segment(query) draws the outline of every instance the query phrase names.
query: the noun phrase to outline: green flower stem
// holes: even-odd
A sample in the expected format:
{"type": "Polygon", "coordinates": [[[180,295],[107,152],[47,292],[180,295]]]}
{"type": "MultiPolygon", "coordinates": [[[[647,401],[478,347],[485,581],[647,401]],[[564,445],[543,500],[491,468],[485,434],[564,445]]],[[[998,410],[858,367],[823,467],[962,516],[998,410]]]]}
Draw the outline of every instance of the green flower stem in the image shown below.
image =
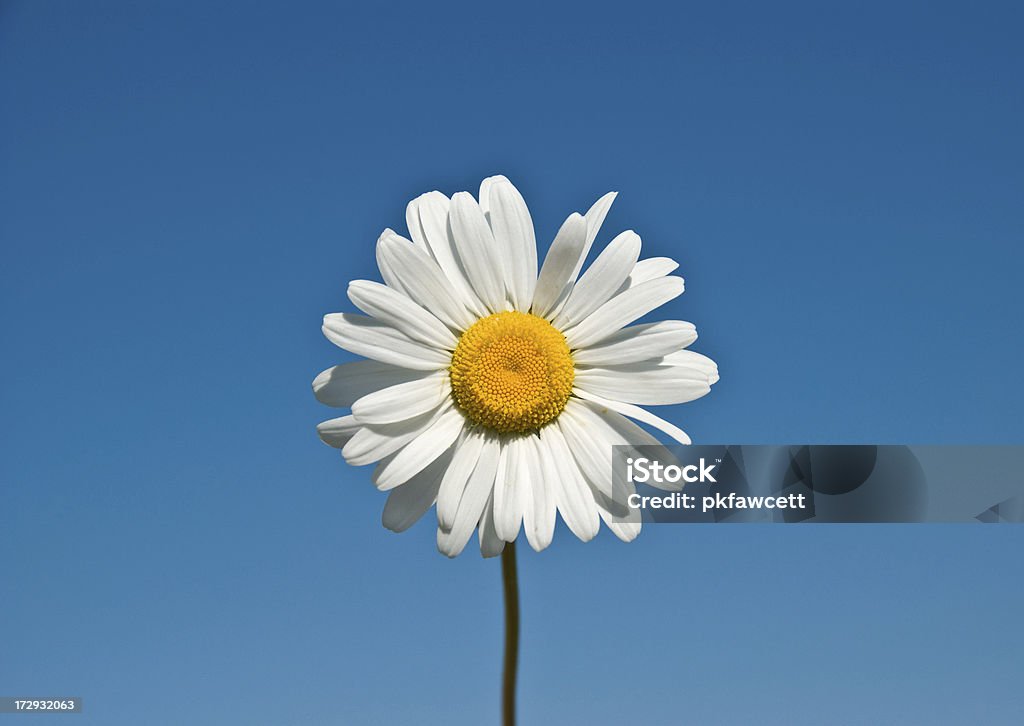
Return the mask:
{"type": "Polygon", "coordinates": [[[519,636],[519,602],[515,542],[505,544],[501,559],[505,607],[505,645],[503,667],[502,696],[502,726],[515,726],[515,696],[517,675],[519,636]]]}

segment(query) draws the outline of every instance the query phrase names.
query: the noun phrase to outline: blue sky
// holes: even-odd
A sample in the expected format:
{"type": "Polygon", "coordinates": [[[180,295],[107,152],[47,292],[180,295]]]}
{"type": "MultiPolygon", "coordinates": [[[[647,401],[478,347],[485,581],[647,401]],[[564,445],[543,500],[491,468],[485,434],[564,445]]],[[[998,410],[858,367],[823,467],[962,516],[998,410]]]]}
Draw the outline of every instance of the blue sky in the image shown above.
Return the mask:
{"type": "MultiPolygon", "coordinates": [[[[398,537],[379,527],[384,497],[315,437],[314,424],[330,415],[309,393],[312,376],[346,357],[320,337],[321,314],[350,308],[343,293],[349,278],[374,278],[373,243],[383,227],[404,228],[404,203],[421,191],[475,189],[483,176],[504,172],[523,190],[545,245],[564,217],[612,189],[620,191],[603,235],[631,227],[643,236],[645,254],[678,258],[688,291],[665,312],[698,324],[697,349],[718,361],[723,378],[708,398],[666,412],[699,442],[1022,443],[1019,322],[1024,173],[1021,8],[1009,3],[745,3],[582,5],[397,4],[21,2],[0,6],[0,323],[4,327],[0,477],[0,693],[84,696],[83,724],[295,724],[421,722],[477,725],[497,717],[501,614],[498,564],[469,553],[452,562],[435,553],[429,521],[398,537]]],[[[520,552],[524,621],[520,706],[523,723],[1013,723],[1024,664],[1019,645],[1022,528],[956,526],[664,527],[625,546],[606,533],[584,546],[560,527],[548,552],[520,552]]]]}

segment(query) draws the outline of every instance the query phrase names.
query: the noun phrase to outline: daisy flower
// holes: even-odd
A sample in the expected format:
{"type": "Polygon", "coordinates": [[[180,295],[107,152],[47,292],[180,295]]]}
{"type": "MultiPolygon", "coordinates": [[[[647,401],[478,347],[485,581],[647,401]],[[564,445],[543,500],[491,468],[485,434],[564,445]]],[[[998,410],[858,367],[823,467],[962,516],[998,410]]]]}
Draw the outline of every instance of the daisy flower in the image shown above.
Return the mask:
{"type": "Polygon", "coordinates": [[[639,515],[623,505],[629,492],[612,478],[612,446],[660,443],[638,421],[683,444],[691,443],[685,432],[640,406],[684,403],[707,394],[719,375],[711,359],[686,349],[697,337],[693,324],[675,320],[630,325],[684,291],[684,279],[671,274],[679,265],[665,256],[640,260],[641,238],[630,230],[616,236],[584,272],[583,265],[616,194],[608,193],[584,215],[572,213],[560,227],[539,270],[534,226],[524,198],[507,178],[498,175],[482,181],[478,200],[465,191],[450,198],[434,190],[410,202],[405,213],[411,241],[387,228],[377,241],[376,256],[383,283],[356,279],[348,287],[349,300],[365,314],[333,313],[324,317],[323,332],[333,344],[367,359],[335,366],[315,377],[314,394],[323,404],[351,409],[351,413],[319,424],[319,436],[354,466],[376,464],[371,481],[388,495],[382,523],[394,532],[407,529],[436,503],[438,549],[450,558],[459,555],[476,529],[483,555],[495,556],[522,531],[538,552],[551,544],[557,512],[572,532],[585,542],[597,534],[602,520],[621,540],[632,541],[640,531],[639,515]]]}

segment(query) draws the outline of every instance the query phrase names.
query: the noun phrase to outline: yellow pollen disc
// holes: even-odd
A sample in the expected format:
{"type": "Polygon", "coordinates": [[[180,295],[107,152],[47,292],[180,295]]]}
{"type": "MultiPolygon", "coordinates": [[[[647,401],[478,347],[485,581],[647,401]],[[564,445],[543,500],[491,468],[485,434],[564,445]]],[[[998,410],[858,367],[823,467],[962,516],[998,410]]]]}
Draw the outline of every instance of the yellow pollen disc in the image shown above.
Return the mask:
{"type": "Polygon", "coordinates": [[[473,422],[502,433],[521,433],[536,430],[559,415],[569,398],[574,380],[574,364],[564,336],[547,321],[534,315],[520,312],[501,312],[479,320],[463,333],[454,352],[450,369],[452,396],[459,407],[473,422]]]}

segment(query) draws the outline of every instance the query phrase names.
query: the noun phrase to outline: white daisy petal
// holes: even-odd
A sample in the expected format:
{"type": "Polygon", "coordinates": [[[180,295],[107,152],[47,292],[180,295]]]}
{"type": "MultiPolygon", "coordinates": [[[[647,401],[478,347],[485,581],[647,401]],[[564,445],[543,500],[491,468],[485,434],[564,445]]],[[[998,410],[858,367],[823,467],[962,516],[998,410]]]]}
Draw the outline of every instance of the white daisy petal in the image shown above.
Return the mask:
{"type": "Polygon", "coordinates": [[[683,366],[653,366],[641,364],[632,364],[614,368],[591,368],[577,371],[574,386],[578,389],[623,402],[652,405],[678,404],[694,400],[710,392],[710,379],[705,371],[683,366]]]}
{"type": "Polygon", "coordinates": [[[325,316],[322,331],[331,342],[355,354],[400,367],[421,370],[436,370],[448,368],[451,361],[450,353],[427,346],[410,338],[391,326],[366,316],[347,313],[333,313],[325,316]]]}
{"type": "Polygon", "coordinates": [[[455,517],[467,483],[476,465],[483,447],[485,437],[480,431],[466,431],[460,438],[452,461],[444,475],[437,500],[437,514],[439,526],[443,529],[450,530],[454,525],[455,517]]]}
{"type": "Polygon", "coordinates": [[[568,331],[563,331],[571,348],[578,349],[588,347],[602,341],[625,326],[679,295],[683,292],[683,279],[676,277],[665,277],[649,281],[612,298],[605,303],[586,319],[568,331]]]}
{"type": "Polygon", "coordinates": [[[507,181],[507,178],[502,175],[495,175],[483,179],[480,185],[478,197],[478,203],[488,222],[490,225],[491,220],[490,211],[490,193],[491,189],[495,183],[503,180],[507,181]]]}
{"type": "Polygon", "coordinates": [[[408,230],[413,243],[420,250],[429,254],[431,250],[421,218],[421,208],[427,204],[438,204],[437,196],[444,199],[444,215],[447,216],[447,197],[440,193],[435,191],[420,196],[409,202],[406,208],[406,221],[408,230]]]}
{"type": "MultiPolygon", "coordinates": [[[[642,446],[659,446],[660,442],[651,434],[619,413],[592,402],[581,402],[573,408],[576,417],[592,427],[593,431],[599,432],[593,438],[603,438],[616,446],[629,446],[624,452],[626,456],[640,457],[644,454],[635,447],[642,446]]],[[[624,491],[624,483],[613,479],[614,496],[609,498],[620,506],[624,506],[629,492],[624,491]]],[[[654,487],[676,492],[682,488],[680,483],[665,482],[663,483],[651,483],[654,487]]],[[[608,457],[609,467],[611,466],[611,456],[608,457]]]]}
{"type": "Polygon", "coordinates": [[[430,428],[444,410],[448,410],[449,406],[442,406],[435,411],[391,424],[377,426],[367,425],[360,428],[344,446],[342,452],[347,463],[353,466],[361,466],[378,461],[398,451],[430,428]]]}
{"type": "Polygon", "coordinates": [[[407,221],[414,215],[418,232],[414,232],[414,228],[410,225],[410,232],[415,240],[418,235],[448,279],[454,292],[467,308],[481,316],[487,311],[473,290],[457,258],[454,242],[450,233],[448,219],[450,200],[442,192],[435,191],[423,195],[412,201],[407,209],[407,221]]]}
{"type": "Polygon", "coordinates": [[[452,530],[445,530],[438,526],[436,533],[436,542],[438,551],[448,557],[453,558],[460,555],[466,544],[464,541],[460,546],[456,547],[454,536],[452,530]]]}
{"type": "Polygon", "coordinates": [[[373,481],[380,490],[388,490],[405,482],[432,462],[454,442],[463,428],[464,419],[461,413],[453,408],[448,408],[433,424],[399,451],[394,458],[374,472],[373,481]]]}
{"type": "Polygon", "coordinates": [[[576,283],[565,303],[552,322],[561,329],[565,329],[581,321],[610,299],[628,277],[635,265],[641,251],[641,239],[635,232],[627,231],[615,237],[576,283]]]}
{"type": "Polygon", "coordinates": [[[474,291],[492,313],[505,310],[505,286],[502,276],[505,266],[505,254],[495,243],[491,230],[476,200],[468,192],[459,192],[453,196],[449,211],[449,223],[458,259],[474,291]]]}
{"type": "Polygon", "coordinates": [[[612,446],[622,442],[608,437],[606,427],[595,425],[582,403],[571,399],[557,422],[557,426],[568,443],[571,454],[585,478],[597,491],[609,497],[614,498],[612,479],[612,446]]]}
{"type": "Polygon", "coordinates": [[[500,449],[497,437],[489,436],[485,440],[475,467],[465,487],[451,531],[447,531],[439,527],[438,546],[441,552],[450,557],[456,557],[465,546],[474,529],[478,525],[481,515],[493,489],[500,449]]]}
{"type": "Polygon", "coordinates": [[[619,413],[589,401],[574,402],[574,412],[579,416],[605,427],[605,438],[614,442],[614,446],[657,446],[661,443],[651,434],[619,413]]]}
{"type": "Polygon", "coordinates": [[[453,350],[457,344],[457,340],[450,330],[436,317],[405,295],[383,284],[364,280],[355,280],[348,285],[348,296],[354,305],[372,317],[393,327],[412,339],[434,348],[453,350]]]}
{"type": "Polygon", "coordinates": [[[312,383],[314,394],[319,402],[332,407],[350,407],[357,399],[380,389],[420,379],[433,374],[429,371],[415,370],[391,365],[372,360],[362,360],[331,367],[320,373],[312,383]]]}
{"type": "Polygon", "coordinates": [[[587,224],[585,218],[574,212],[564,222],[554,240],[546,256],[537,281],[533,301],[532,310],[534,314],[550,319],[552,311],[565,300],[560,295],[569,289],[568,284],[582,256],[586,244],[587,224]]]}
{"type": "Polygon", "coordinates": [[[435,502],[443,475],[453,455],[453,448],[449,448],[445,453],[404,484],[390,491],[382,515],[382,525],[393,532],[402,532],[418,521],[435,502]]]}
{"type": "Polygon", "coordinates": [[[548,457],[553,463],[558,474],[555,484],[558,510],[569,529],[580,539],[585,542],[593,538],[599,530],[600,522],[593,496],[573,458],[570,448],[558,427],[548,426],[541,430],[541,445],[548,447],[548,457]]]}
{"type": "Polygon", "coordinates": [[[343,417],[331,419],[318,424],[317,428],[318,434],[323,442],[332,447],[340,449],[348,442],[361,426],[351,414],[343,417]]]}
{"type": "Polygon", "coordinates": [[[548,312],[548,317],[552,317],[557,314],[568,297],[587,257],[613,201],[618,193],[612,192],[600,198],[585,215],[585,220],[587,227],[584,243],[566,281],[548,312]]]}
{"type": "Polygon", "coordinates": [[[500,448],[492,497],[491,506],[497,506],[497,499],[505,497],[507,492],[512,491],[509,485],[508,479],[509,471],[509,448],[511,439],[502,437],[499,441],[500,448]]]}
{"type": "Polygon", "coordinates": [[[571,277],[571,281],[574,281],[579,273],[592,245],[596,238],[610,209],[612,204],[617,196],[617,192],[609,192],[600,198],[588,211],[585,216],[587,224],[587,236],[584,251],[571,277]]]}
{"type": "Polygon", "coordinates": [[[498,535],[495,524],[493,502],[493,493],[485,505],[478,526],[478,535],[482,557],[488,558],[496,556],[502,553],[505,543],[498,535]]]}
{"type": "Polygon", "coordinates": [[[550,545],[553,538],[557,506],[551,488],[558,475],[551,463],[544,460],[539,437],[531,435],[522,438],[521,467],[518,474],[523,496],[523,530],[531,547],[536,551],[541,551],[550,545]]]}
{"type": "Polygon", "coordinates": [[[514,541],[519,531],[522,519],[522,496],[519,489],[520,483],[519,469],[522,465],[520,458],[522,445],[520,437],[513,437],[503,443],[496,475],[493,500],[495,529],[498,537],[502,540],[508,542],[514,541]]]}
{"type": "Polygon", "coordinates": [[[537,249],[533,222],[523,197],[511,182],[502,175],[484,181],[490,183],[489,187],[481,186],[481,206],[488,218],[496,246],[505,251],[506,269],[506,287],[514,309],[522,311],[529,310],[537,280],[537,249]]]}
{"type": "MultiPolygon", "coordinates": [[[[642,518],[639,510],[626,507],[624,511],[598,492],[595,497],[600,517],[608,528],[621,540],[628,543],[634,540],[639,534],[642,528],[642,518]]],[[[629,484],[630,488],[635,492],[633,485],[629,484]]]]}
{"type": "Polygon", "coordinates": [[[716,383],[719,379],[719,374],[717,364],[712,360],[706,356],[692,351],[684,350],[678,350],[665,356],[662,361],[663,364],[684,367],[703,372],[709,379],[710,384],[716,383]]]}
{"type": "Polygon", "coordinates": [[[456,288],[435,260],[428,253],[397,236],[388,237],[382,236],[377,248],[377,261],[386,282],[391,286],[401,290],[415,302],[432,313],[445,324],[456,330],[466,330],[476,319],[467,306],[471,303],[462,299],[456,288]],[[383,273],[386,268],[389,274],[383,273]]]}
{"type": "Polygon", "coordinates": [[[679,268],[679,263],[673,259],[666,257],[654,257],[638,261],[630,275],[630,280],[634,285],[642,283],[655,278],[667,276],[679,268]]]}
{"type": "Polygon", "coordinates": [[[501,512],[505,520],[505,541],[509,542],[513,541],[518,537],[521,527],[525,527],[525,510],[532,505],[531,483],[530,478],[532,469],[526,460],[531,450],[528,445],[527,439],[533,436],[516,437],[515,445],[511,450],[512,458],[509,465],[510,487],[515,493],[515,501],[507,502],[501,512]]]}
{"type": "Polygon", "coordinates": [[[639,325],[623,328],[596,345],[577,351],[573,357],[576,364],[584,366],[618,365],[663,357],[680,350],[691,344],[697,337],[696,330],[692,323],[681,321],[662,321],[639,325]]]}
{"type": "Polygon", "coordinates": [[[591,401],[640,422],[653,426],[670,436],[681,444],[688,445],[692,443],[690,437],[683,431],[669,422],[640,407],[630,404],[612,400],[575,388],[573,394],[585,400],[591,401]]]}
{"type": "Polygon", "coordinates": [[[381,389],[362,397],[352,404],[352,413],[361,424],[387,424],[404,420],[437,409],[450,395],[450,380],[447,371],[440,371],[426,377],[381,389]]]}
{"type": "Polygon", "coordinates": [[[674,259],[663,257],[655,257],[638,261],[625,281],[616,292],[617,294],[648,281],[669,275],[680,266],[674,259]]]}
{"type": "Polygon", "coordinates": [[[418,251],[425,256],[430,254],[426,251],[417,247],[414,243],[388,228],[384,230],[378,239],[376,259],[381,276],[386,284],[404,294],[408,295],[408,291],[402,280],[396,273],[390,260],[382,257],[380,251],[383,243],[392,243],[418,251]]]}

